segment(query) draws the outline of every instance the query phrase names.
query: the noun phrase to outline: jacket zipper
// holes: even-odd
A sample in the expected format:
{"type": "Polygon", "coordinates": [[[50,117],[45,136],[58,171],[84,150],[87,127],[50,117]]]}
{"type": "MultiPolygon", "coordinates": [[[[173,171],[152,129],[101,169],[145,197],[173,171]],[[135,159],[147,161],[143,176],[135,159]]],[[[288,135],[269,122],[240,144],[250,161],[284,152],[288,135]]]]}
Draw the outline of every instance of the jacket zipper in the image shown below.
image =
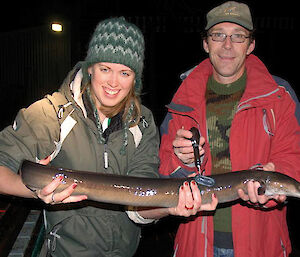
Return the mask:
{"type": "Polygon", "coordinates": [[[109,165],[108,159],[107,144],[107,139],[104,145],[104,151],[103,156],[104,164],[104,168],[107,169],[109,165]]]}
{"type": "MultiPolygon", "coordinates": [[[[109,161],[107,147],[108,149],[108,144],[107,146],[109,135],[105,138],[104,147],[104,151],[103,155],[104,167],[106,170],[109,166],[109,161]]],[[[105,129],[109,127],[111,121],[110,117],[107,122],[107,127],[105,129]]]]}
{"type": "Polygon", "coordinates": [[[287,257],[286,247],[285,246],[281,238],[280,237],[280,242],[283,252],[283,256],[286,257],[287,257]]]}

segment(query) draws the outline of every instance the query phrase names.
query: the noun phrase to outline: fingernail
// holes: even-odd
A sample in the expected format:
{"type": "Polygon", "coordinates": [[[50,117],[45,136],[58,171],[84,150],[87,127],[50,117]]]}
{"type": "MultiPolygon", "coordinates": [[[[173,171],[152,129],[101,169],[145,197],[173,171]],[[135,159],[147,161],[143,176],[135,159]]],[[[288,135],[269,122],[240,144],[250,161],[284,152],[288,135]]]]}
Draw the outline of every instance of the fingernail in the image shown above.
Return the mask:
{"type": "Polygon", "coordinates": [[[196,185],[196,182],[193,180],[190,182],[194,185],[196,185]]]}
{"type": "Polygon", "coordinates": [[[72,183],[72,187],[74,190],[77,186],[77,184],[75,182],[73,185],[72,183]]]}
{"type": "Polygon", "coordinates": [[[185,206],[186,210],[192,210],[194,207],[194,205],[190,207],[185,206]]]}
{"type": "Polygon", "coordinates": [[[187,186],[190,184],[188,182],[184,182],[184,185],[187,186]]]}
{"type": "Polygon", "coordinates": [[[61,175],[60,177],[59,175],[59,181],[62,181],[64,178],[65,177],[61,175]]]}
{"type": "Polygon", "coordinates": [[[184,189],[182,185],[180,188],[180,190],[183,190],[184,189]]]}
{"type": "Polygon", "coordinates": [[[216,198],[216,194],[214,193],[211,195],[215,198],[216,198]]]}

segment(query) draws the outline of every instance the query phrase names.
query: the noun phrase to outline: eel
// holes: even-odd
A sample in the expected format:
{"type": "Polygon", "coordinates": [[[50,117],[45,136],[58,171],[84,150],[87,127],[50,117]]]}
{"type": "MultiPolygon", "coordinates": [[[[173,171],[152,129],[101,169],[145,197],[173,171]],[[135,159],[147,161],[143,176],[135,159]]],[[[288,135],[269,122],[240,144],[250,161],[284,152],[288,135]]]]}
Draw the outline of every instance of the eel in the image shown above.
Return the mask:
{"type": "Polygon", "coordinates": [[[238,189],[241,188],[247,193],[247,188],[246,183],[249,181],[258,181],[261,185],[259,194],[272,195],[277,194],[300,198],[300,183],[288,176],[278,172],[273,172],[258,170],[249,170],[237,171],[229,173],[207,176],[198,175],[191,178],[149,178],[117,175],[95,172],[79,171],[48,166],[39,164],[26,160],[22,162],[19,171],[23,182],[29,189],[33,191],[41,189],[50,183],[56,176],[64,176],[61,184],[54,192],[60,192],[69,186],[74,182],[78,184],[72,195],[87,195],[88,199],[100,202],[132,206],[157,207],[172,207],[177,206],[180,186],[186,181],[191,182],[193,179],[197,184],[201,194],[203,204],[211,202],[211,196],[213,193],[217,196],[219,203],[230,202],[238,199],[238,189]]]}

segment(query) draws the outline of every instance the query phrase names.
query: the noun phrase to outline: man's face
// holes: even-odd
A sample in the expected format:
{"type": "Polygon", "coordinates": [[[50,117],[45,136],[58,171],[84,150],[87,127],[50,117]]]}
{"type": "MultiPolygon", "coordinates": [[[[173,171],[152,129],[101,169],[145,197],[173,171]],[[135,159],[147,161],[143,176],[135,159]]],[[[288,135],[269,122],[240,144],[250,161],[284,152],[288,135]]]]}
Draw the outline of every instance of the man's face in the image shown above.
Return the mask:
{"type": "Polygon", "coordinates": [[[207,40],[203,40],[203,46],[205,50],[209,55],[210,60],[213,66],[213,75],[216,81],[220,83],[226,84],[231,83],[235,81],[240,78],[244,71],[245,67],[245,62],[246,56],[250,54],[254,49],[255,45],[255,41],[250,42],[249,35],[249,31],[241,26],[233,23],[226,22],[220,23],[214,26],[208,31],[208,35],[207,40]],[[240,43],[232,42],[230,36],[236,34],[237,34],[237,37],[246,37],[244,42],[240,43]],[[223,42],[214,41],[211,35],[213,34],[218,36],[223,34],[228,35],[223,42]]]}

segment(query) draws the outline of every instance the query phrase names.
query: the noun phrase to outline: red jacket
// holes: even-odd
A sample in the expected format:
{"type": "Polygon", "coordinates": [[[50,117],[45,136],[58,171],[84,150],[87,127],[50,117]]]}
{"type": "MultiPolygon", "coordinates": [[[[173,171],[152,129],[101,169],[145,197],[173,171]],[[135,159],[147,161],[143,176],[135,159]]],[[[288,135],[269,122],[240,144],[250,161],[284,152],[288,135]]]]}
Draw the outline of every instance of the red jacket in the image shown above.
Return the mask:
{"type": "MultiPolygon", "coordinates": [[[[248,169],[257,164],[274,163],[277,171],[284,173],[300,181],[300,127],[297,119],[298,115],[297,101],[292,98],[286,87],[277,84],[264,65],[255,55],[249,55],[246,60],[247,80],[246,88],[232,122],[229,141],[232,170],[239,170],[248,169]]],[[[196,125],[209,146],[206,127],[206,109],[205,94],[208,77],[212,74],[211,62],[207,59],[196,67],[184,81],[174,96],[172,102],[169,106],[168,113],[162,125],[162,137],[160,153],[161,164],[160,169],[161,176],[185,176],[194,170],[184,165],[173,153],[172,144],[176,131],[183,126],[187,130],[196,125]]],[[[286,220],[286,206],[280,209],[274,208],[266,210],[258,210],[245,205],[235,204],[232,208],[232,227],[234,251],[235,257],[286,257],[291,251],[291,245],[286,220]]],[[[213,217],[201,214],[196,218],[180,225],[176,236],[174,248],[177,256],[195,257],[213,257],[213,217]]],[[[211,158],[208,146],[205,153],[208,158],[204,168],[206,176],[211,173],[211,158]]],[[[268,207],[277,207],[275,201],[268,201],[268,207]]]]}

